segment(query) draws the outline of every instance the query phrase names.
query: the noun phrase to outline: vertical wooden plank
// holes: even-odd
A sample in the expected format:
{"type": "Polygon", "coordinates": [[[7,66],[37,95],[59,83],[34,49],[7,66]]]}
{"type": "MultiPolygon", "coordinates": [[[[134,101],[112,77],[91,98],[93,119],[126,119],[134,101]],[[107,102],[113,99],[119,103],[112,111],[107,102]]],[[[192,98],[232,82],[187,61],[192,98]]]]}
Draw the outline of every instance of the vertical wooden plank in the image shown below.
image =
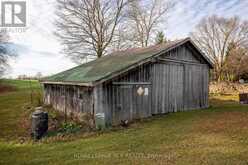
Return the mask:
{"type": "Polygon", "coordinates": [[[162,95],[161,100],[161,113],[164,114],[165,112],[165,83],[166,79],[165,72],[165,65],[162,64],[161,67],[161,73],[160,73],[162,81],[161,79],[161,90],[160,88],[161,92],[161,97],[162,95]]]}
{"type": "Polygon", "coordinates": [[[176,99],[177,95],[177,90],[176,89],[177,81],[176,77],[177,79],[176,75],[177,77],[177,69],[176,65],[172,65],[173,71],[172,73],[173,75],[172,90],[173,88],[172,94],[173,98],[172,103],[172,112],[175,112],[176,111],[177,97],[176,99]]]}
{"type": "Polygon", "coordinates": [[[114,116],[113,121],[114,119],[116,125],[118,122],[118,116],[119,108],[118,101],[119,97],[118,90],[118,86],[114,86],[114,91],[115,89],[114,94],[115,94],[114,97],[114,116]]]}
{"type": "Polygon", "coordinates": [[[157,100],[158,110],[158,114],[161,114],[161,90],[160,92],[161,84],[161,75],[160,77],[161,69],[160,70],[161,66],[159,63],[157,66],[157,74],[156,72],[157,76],[157,85],[158,83],[157,88],[157,93],[158,91],[157,100]]]}
{"type": "Polygon", "coordinates": [[[155,84],[154,82],[155,86],[155,100],[156,110],[156,114],[159,114],[159,64],[156,64],[155,67],[155,74],[154,72],[155,84]]]}
{"type": "Polygon", "coordinates": [[[169,83],[169,107],[168,111],[171,112],[172,112],[172,105],[173,97],[172,99],[173,95],[172,93],[173,91],[173,83],[172,85],[173,79],[173,67],[172,69],[171,65],[169,65],[169,80],[170,78],[169,83]]]}
{"type": "Polygon", "coordinates": [[[168,72],[167,65],[165,64],[163,64],[163,74],[164,78],[163,82],[164,80],[163,85],[163,94],[164,92],[163,105],[164,105],[163,108],[163,112],[164,114],[167,113],[167,100],[168,96],[167,91],[168,82],[167,84],[168,78],[168,74],[167,76],[168,72]]]}
{"type": "Polygon", "coordinates": [[[205,79],[206,88],[205,86],[206,91],[205,96],[206,94],[205,98],[206,96],[206,107],[209,107],[209,68],[207,67],[205,67],[205,72],[206,76],[205,74],[206,80],[205,79]]]}
{"type": "Polygon", "coordinates": [[[139,111],[138,106],[137,91],[137,86],[136,84],[133,88],[133,93],[132,91],[133,95],[134,103],[135,114],[134,112],[135,116],[135,117],[133,118],[138,119],[139,116],[138,115],[139,111]]]}
{"type": "Polygon", "coordinates": [[[172,88],[171,93],[171,99],[172,97],[171,102],[171,111],[169,112],[174,112],[175,108],[176,94],[175,88],[176,80],[175,81],[176,75],[175,77],[176,71],[176,67],[173,66],[175,65],[170,65],[170,66],[172,70],[171,75],[172,73],[171,77],[172,75],[171,79],[172,77],[171,86],[171,90],[172,88]]]}
{"type": "Polygon", "coordinates": [[[130,120],[133,120],[134,118],[134,111],[133,108],[134,110],[133,105],[134,105],[133,98],[133,91],[132,93],[133,89],[133,86],[130,86],[129,91],[129,96],[128,94],[129,99],[130,111],[130,120]]]}

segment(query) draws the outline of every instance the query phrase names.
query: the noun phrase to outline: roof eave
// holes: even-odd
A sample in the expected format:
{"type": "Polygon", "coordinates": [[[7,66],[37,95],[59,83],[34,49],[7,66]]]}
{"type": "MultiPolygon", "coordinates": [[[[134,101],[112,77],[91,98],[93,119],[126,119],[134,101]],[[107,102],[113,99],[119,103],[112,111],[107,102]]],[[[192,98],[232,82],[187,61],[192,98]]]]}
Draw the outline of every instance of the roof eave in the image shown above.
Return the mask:
{"type": "Polygon", "coordinates": [[[57,81],[59,82],[51,81],[40,81],[41,84],[47,84],[62,85],[73,85],[78,86],[93,87],[94,86],[92,82],[87,83],[77,82],[65,82],[57,81]]]}

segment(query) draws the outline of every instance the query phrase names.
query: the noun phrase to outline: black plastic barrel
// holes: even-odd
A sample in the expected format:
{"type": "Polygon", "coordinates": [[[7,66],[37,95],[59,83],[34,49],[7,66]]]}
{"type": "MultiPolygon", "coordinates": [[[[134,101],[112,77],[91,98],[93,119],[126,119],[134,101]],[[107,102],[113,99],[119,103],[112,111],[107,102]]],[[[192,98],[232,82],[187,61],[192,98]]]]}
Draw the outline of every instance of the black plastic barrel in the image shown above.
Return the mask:
{"type": "Polygon", "coordinates": [[[36,108],[35,112],[32,113],[32,123],[31,132],[32,130],[31,134],[34,139],[39,139],[47,132],[48,128],[48,113],[42,111],[42,107],[37,107],[39,108],[36,108]]]}

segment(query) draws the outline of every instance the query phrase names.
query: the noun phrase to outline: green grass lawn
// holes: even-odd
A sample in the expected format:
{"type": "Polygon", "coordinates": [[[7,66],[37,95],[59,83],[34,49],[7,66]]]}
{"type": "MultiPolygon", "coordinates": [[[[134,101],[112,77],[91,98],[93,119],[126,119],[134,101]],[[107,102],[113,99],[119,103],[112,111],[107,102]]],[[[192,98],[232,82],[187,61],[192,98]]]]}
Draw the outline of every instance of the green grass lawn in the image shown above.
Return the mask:
{"type": "MultiPolygon", "coordinates": [[[[61,141],[33,142],[27,142],[23,144],[19,144],[15,139],[25,134],[25,130],[22,129],[19,120],[26,110],[25,108],[30,102],[29,95],[30,93],[28,88],[23,87],[26,82],[22,82],[22,88],[18,91],[0,94],[0,139],[0,164],[99,164],[196,164],[248,164],[248,106],[240,105],[237,102],[237,96],[230,95],[224,96],[211,96],[211,107],[208,109],[174,113],[162,116],[158,116],[133,124],[127,129],[116,130],[98,134],[93,136],[65,142],[61,141]]],[[[10,82],[14,84],[18,86],[19,82],[10,82]]],[[[36,81],[33,85],[39,87],[36,81]]]]}
{"type": "Polygon", "coordinates": [[[4,138],[10,140],[18,138],[16,137],[21,137],[27,133],[27,131],[23,128],[22,124],[26,124],[21,120],[25,113],[27,113],[30,111],[31,97],[31,91],[33,91],[32,94],[32,101],[34,105],[37,104],[37,99],[41,97],[41,87],[38,81],[30,81],[10,80],[0,80],[0,85],[8,86],[9,85],[15,87],[15,91],[0,93],[0,139],[4,138]]]}

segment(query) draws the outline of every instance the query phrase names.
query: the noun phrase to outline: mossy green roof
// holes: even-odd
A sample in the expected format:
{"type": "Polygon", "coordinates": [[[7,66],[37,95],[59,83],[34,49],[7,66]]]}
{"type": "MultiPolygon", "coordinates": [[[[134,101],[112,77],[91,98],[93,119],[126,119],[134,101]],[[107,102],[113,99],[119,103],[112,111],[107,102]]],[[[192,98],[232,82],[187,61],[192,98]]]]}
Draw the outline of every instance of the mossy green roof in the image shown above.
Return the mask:
{"type": "Polygon", "coordinates": [[[141,48],[127,49],[129,50],[115,52],[111,54],[87,63],[80,65],[69,70],[67,70],[44,79],[43,82],[64,82],[71,83],[69,82],[78,83],[91,83],[102,79],[112,74],[122,70],[126,69],[131,66],[142,61],[155,55],[161,52],[178,44],[185,40],[180,40],[176,41],[170,42],[169,43],[145,48],[141,48]]]}

